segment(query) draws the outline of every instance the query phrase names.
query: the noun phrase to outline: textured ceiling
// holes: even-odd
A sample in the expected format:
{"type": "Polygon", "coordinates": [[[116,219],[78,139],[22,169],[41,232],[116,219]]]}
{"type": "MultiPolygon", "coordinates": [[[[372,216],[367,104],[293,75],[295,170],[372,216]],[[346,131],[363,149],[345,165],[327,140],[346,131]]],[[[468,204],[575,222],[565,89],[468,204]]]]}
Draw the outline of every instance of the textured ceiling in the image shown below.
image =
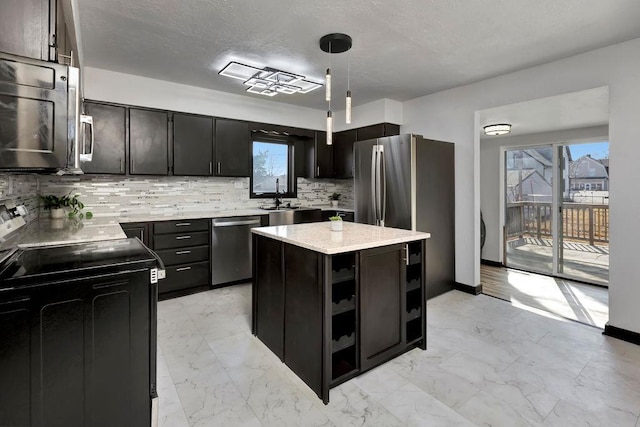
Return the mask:
{"type": "Polygon", "coordinates": [[[511,136],[581,128],[593,126],[607,125],[609,117],[609,87],[601,87],[592,89],[533,100],[484,110],[480,111],[480,121],[481,139],[493,139],[500,138],[500,136],[485,136],[482,129],[485,125],[503,123],[512,124],[511,136]]]}
{"type": "MultiPolygon", "coordinates": [[[[216,75],[230,59],[258,66],[268,66],[305,75],[311,79],[322,83],[324,71],[331,60],[336,94],[345,91],[347,60],[351,62],[351,86],[355,106],[385,97],[401,101],[640,37],[640,0],[479,0],[327,0],[316,2],[305,0],[124,0],[79,0],[79,15],[85,65],[240,94],[244,94],[241,81],[216,75]],[[318,48],[319,37],[332,32],[345,32],[353,37],[353,48],[349,53],[329,55],[318,48]]],[[[307,94],[279,95],[272,100],[316,108],[326,108],[321,90],[307,94]]]]}

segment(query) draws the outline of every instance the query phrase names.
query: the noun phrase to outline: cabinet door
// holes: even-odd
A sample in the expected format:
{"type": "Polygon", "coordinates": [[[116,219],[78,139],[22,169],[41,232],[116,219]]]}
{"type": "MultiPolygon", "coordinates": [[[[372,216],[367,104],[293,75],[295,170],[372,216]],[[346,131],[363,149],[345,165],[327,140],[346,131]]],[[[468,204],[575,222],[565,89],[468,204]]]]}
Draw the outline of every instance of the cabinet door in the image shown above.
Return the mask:
{"type": "Polygon", "coordinates": [[[326,132],[322,131],[317,131],[314,140],[310,141],[308,146],[307,165],[307,178],[333,178],[333,145],[326,145],[326,132]]]}
{"type": "Polygon", "coordinates": [[[145,110],[132,108],[129,110],[130,118],[129,124],[130,140],[130,173],[134,175],[168,175],[168,116],[166,112],[160,111],[145,110]]]}
{"type": "Polygon", "coordinates": [[[94,149],[92,161],[83,163],[82,168],[85,173],[106,174],[125,174],[126,122],[126,111],[125,107],[115,106],[89,102],[84,103],[85,112],[93,117],[94,127],[94,149]]]}
{"type": "Polygon", "coordinates": [[[136,237],[145,245],[149,246],[149,225],[146,223],[128,223],[124,224],[121,224],[121,227],[128,238],[132,238],[136,237]]]}
{"type": "Polygon", "coordinates": [[[44,0],[2,0],[0,4],[0,27],[2,31],[2,37],[0,37],[0,52],[8,53],[40,60],[55,60],[55,56],[50,59],[49,46],[49,27],[55,32],[55,22],[51,23],[52,13],[55,21],[56,1],[44,0]]]}
{"type": "Polygon", "coordinates": [[[404,256],[404,245],[393,245],[360,251],[360,271],[359,275],[361,323],[360,328],[360,355],[361,369],[366,370],[387,360],[403,350],[405,345],[405,310],[406,268],[404,256]]]}
{"type": "Polygon", "coordinates": [[[199,116],[175,113],[173,117],[173,160],[174,164],[173,175],[209,176],[213,174],[213,118],[204,116],[199,116]]]}
{"type": "Polygon", "coordinates": [[[354,174],[353,173],[354,166],[353,153],[354,144],[357,140],[356,129],[353,130],[345,131],[334,134],[333,141],[334,146],[333,151],[333,156],[334,176],[337,178],[353,178],[354,174]]]}
{"type": "Polygon", "coordinates": [[[222,119],[216,119],[215,124],[215,176],[247,177],[250,176],[250,140],[249,125],[247,122],[222,119]]]}
{"type": "Polygon", "coordinates": [[[370,139],[374,139],[386,136],[399,135],[399,125],[392,124],[388,123],[380,123],[377,124],[359,128],[357,130],[357,141],[361,141],[370,139]]]}

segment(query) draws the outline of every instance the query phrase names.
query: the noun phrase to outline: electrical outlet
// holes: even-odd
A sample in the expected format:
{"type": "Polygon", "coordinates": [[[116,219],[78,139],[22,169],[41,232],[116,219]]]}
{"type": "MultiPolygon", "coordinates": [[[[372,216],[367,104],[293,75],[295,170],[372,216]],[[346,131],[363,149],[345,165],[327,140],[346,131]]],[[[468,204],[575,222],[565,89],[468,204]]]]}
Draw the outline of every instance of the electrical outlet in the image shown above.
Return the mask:
{"type": "Polygon", "coordinates": [[[314,189],[319,189],[320,187],[320,183],[316,182],[314,182],[314,189]]]}
{"type": "Polygon", "coordinates": [[[243,181],[239,180],[236,180],[234,183],[234,187],[237,189],[242,189],[243,187],[243,181]]]}

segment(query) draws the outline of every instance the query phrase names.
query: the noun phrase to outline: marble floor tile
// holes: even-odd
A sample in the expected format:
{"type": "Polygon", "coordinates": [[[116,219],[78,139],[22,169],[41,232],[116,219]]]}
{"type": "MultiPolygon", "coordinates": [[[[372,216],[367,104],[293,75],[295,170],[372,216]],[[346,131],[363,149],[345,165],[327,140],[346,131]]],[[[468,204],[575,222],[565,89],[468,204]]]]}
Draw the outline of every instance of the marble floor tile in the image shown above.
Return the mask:
{"type": "Polygon", "coordinates": [[[427,302],[427,350],[415,349],[331,390],[329,404],[325,405],[290,369],[250,332],[251,289],[250,285],[239,285],[160,302],[158,313],[158,388],[160,400],[160,425],[165,427],[240,426],[467,426],[517,426],[537,425],[560,426],[640,426],[640,347],[601,335],[600,331],[553,316],[525,311],[501,300],[451,291],[427,302]]]}

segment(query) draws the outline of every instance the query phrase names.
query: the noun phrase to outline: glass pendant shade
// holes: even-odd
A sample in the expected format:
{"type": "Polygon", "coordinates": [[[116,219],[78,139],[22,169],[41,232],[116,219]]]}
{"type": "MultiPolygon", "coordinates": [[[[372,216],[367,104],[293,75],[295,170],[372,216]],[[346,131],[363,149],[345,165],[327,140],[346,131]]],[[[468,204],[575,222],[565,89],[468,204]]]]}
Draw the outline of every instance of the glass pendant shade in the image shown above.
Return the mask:
{"type": "Polygon", "coordinates": [[[350,124],[351,122],[352,114],[352,102],[351,91],[349,90],[348,89],[346,97],[345,114],[345,120],[346,124],[350,124]]]}
{"type": "Polygon", "coordinates": [[[326,127],[326,145],[332,145],[333,122],[333,121],[331,109],[327,112],[326,127]]]}
{"type": "Polygon", "coordinates": [[[331,70],[327,67],[326,74],[325,84],[326,90],[326,101],[330,101],[331,99],[331,70]]]}

